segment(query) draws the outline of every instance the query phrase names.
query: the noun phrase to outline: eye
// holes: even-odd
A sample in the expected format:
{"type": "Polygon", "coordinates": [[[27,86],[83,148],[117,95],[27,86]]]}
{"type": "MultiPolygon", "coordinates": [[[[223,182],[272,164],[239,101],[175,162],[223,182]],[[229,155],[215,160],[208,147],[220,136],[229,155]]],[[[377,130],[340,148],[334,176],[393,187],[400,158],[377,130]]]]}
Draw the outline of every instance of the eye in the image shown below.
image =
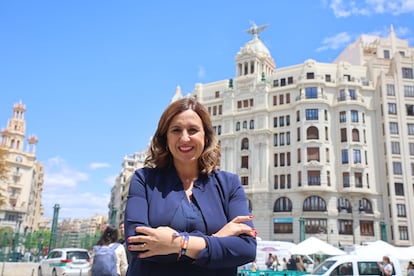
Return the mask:
{"type": "Polygon", "coordinates": [[[170,132],[175,133],[180,133],[181,131],[181,129],[177,127],[174,127],[170,129],[170,132]]]}
{"type": "Polygon", "coordinates": [[[189,134],[192,135],[198,132],[200,130],[197,128],[190,128],[188,131],[189,134]]]}

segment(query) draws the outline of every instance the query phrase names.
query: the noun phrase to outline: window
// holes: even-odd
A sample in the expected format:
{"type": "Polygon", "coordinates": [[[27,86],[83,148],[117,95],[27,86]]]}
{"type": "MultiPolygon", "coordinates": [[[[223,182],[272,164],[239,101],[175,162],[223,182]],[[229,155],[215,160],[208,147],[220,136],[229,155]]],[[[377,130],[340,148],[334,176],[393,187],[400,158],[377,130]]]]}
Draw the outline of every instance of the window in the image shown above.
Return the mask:
{"type": "Polygon", "coordinates": [[[361,151],[358,149],[354,149],[353,152],[354,161],[352,162],[355,164],[359,164],[363,163],[361,161],[361,151]]]}
{"type": "Polygon", "coordinates": [[[342,175],[343,181],[343,187],[345,188],[350,187],[350,182],[349,173],[347,172],[343,172],[343,177],[342,175]]]}
{"type": "Polygon", "coordinates": [[[293,77],[289,76],[291,77],[288,77],[288,84],[293,84],[293,77]]]}
{"type": "Polygon", "coordinates": [[[286,187],[286,179],[285,175],[280,175],[280,189],[285,189],[286,187]]]}
{"type": "Polygon", "coordinates": [[[342,158],[342,164],[348,164],[349,162],[348,154],[348,150],[347,149],[343,149],[341,152],[342,158]]]}
{"type": "Polygon", "coordinates": [[[346,128],[342,128],[340,129],[341,133],[341,142],[346,142],[347,140],[347,132],[346,128]]]}
{"type": "Polygon", "coordinates": [[[413,79],[413,69],[411,68],[403,67],[402,70],[402,77],[406,79],[413,79]]]}
{"type": "Polygon", "coordinates": [[[331,82],[331,75],[330,74],[326,74],[325,77],[326,82],[331,82]]]}
{"type": "Polygon", "coordinates": [[[274,189],[278,189],[279,187],[279,181],[278,183],[279,178],[278,175],[274,175],[274,189]]]}
{"type": "Polygon", "coordinates": [[[306,78],[309,79],[314,79],[314,73],[313,72],[309,72],[306,74],[306,78]]]}
{"type": "Polygon", "coordinates": [[[250,129],[254,129],[254,120],[250,120],[249,127],[250,129]]]}
{"type": "Polygon", "coordinates": [[[346,235],[353,235],[353,221],[351,220],[338,220],[338,224],[339,230],[338,228],[339,234],[346,235]]]}
{"type": "Polygon", "coordinates": [[[308,156],[307,161],[309,162],[313,160],[320,162],[318,161],[320,161],[319,152],[319,147],[311,147],[307,148],[307,158],[308,156]]]}
{"type": "MultiPolygon", "coordinates": [[[[391,148],[392,154],[400,154],[400,143],[397,141],[392,141],[391,144],[391,148]]],[[[410,148],[410,153],[411,151],[411,146],[410,148]]],[[[412,145],[414,146],[414,144],[412,145]]],[[[413,148],[414,151],[414,147],[413,148]]]]}
{"type": "Polygon", "coordinates": [[[318,120],[318,109],[306,109],[306,120],[318,120]]]}
{"type": "Polygon", "coordinates": [[[392,134],[398,134],[399,130],[398,132],[398,123],[394,122],[390,122],[389,125],[391,135],[392,134]]]}
{"type": "Polygon", "coordinates": [[[353,130],[352,128],[352,141],[355,142],[359,142],[360,140],[359,136],[359,132],[358,129],[354,128],[353,130]]]}
{"type": "Polygon", "coordinates": [[[362,214],[363,212],[372,214],[373,212],[372,205],[370,201],[368,199],[364,198],[359,201],[359,210],[362,214]]]}
{"type": "Polygon", "coordinates": [[[243,129],[247,129],[247,121],[243,121],[243,129]]]}
{"type": "Polygon", "coordinates": [[[306,98],[308,99],[317,98],[317,87],[307,87],[305,88],[306,98]]]}
{"type": "Polygon", "coordinates": [[[397,105],[394,103],[388,103],[388,114],[396,115],[397,113],[397,105]]]}
{"type": "Polygon", "coordinates": [[[390,51],[389,50],[385,50],[383,51],[384,55],[384,59],[390,59],[390,51]]]}
{"type": "Polygon", "coordinates": [[[395,195],[400,196],[404,196],[404,188],[403,183],[397,183],[399,182],[395,183],[394,182],[395,194],[395,195]]]}
{"type": "Polygon", "coordinates": [[[339,197],[337,201],[337,207],[339,212],[342,213],[352,213],[352,207],[349,201],[349,200],[344,197],[339,197]]]}
{"type": "Polygon", "coordinates": [[[242,175],[241,180],[242,185],[246,185],[245,186],[249,184],[249,181],[247,180],[249,180],[247,176],[243,176],[242,175]]]}
{"type": "Polygon", "coordinates": [[[359,112],[355,110],[351,110],[351,121],[354,122],[359,122],[358,113],[359,112]]]}
{"type": "Polygon", "coordinates": [[[343,90],[342,88],[339,92],[339,97],[338,101],[344,101],[346,100],[346,96],[344,88],[343,90]]]}
{"type": "Polygon", "coordinates": [[[405,97],[414,97],[414,86],[410,85],[404,85],[404,93],[405,97]]]}
{"type": "Polygon", "coordinates": [[[248,138],[243,138],[241,144],[241,150],[248,150],[249,148],[249,142],[248,138]]]}
{"type": "MultiPolygon", "coordinates": [[[[290,93],[287,93],[286,96],[286,104],[289,104],[290,102],[290,93]]],[[[292,78],[292,82],[293,84],[293,80],[292,78]]]]}
{"type": "Polygon", "coordinates": [[[414,105],[408,104],[406,104],[406,108],[407,116],[414,116],[414,105]]]}
{"type": "Polygon", "coordinates": [[[280,153],[279,158],[280,156],[279,160],[280,162],[280,166],[283,167],[285,166],[285,153],[280,153]]]}
{"type": "Polygon", "coordinates": [[[402,175],[402,166],[401,162],[393,162],[393,174],[396,175],[402,175]]]}
{"type": "Polygon", "coordinates": [[[277,124],[278,120],[277,117],[274,117],[273,120],[273,127],[277,127],[278,123],[277,124]]]}
{"type": "Polygon", "coordinates": [[[320,171],[316,170],[310,170],[306,173],[308,173],[308,185],[311,186],[320,186],[321,184],[321,182],[320,171]]]}
{"type": "Polygon", "coordinates": [[[278,154],[276,154],[278,153],[274,154],[274,167],[277,167],[278,165],[278,154]]]}
{"type": "Polygon", "coordinates": [[[407,124],[408,131],[408,135],[414,135],[414,124],[407,124]]]}
{"type": "Polygon", "coordinates": [[[274,146],[278,146],[278,134],[274,134],[274,137],[273,142],[274,146]]]}
{"type": "Polygon", "coordinates": [[[318,196],[310,196],[304,200],[303,209],[303,211],[326,211],[326,204],[325,200],[318,196]]]}
{"type": "Polygon", "coordinates": [[[406,226],[399,226],[398,229],[399,230],[400,240],[409,240],[408,231],[408,227],[406,226]]]}
{"type": "Polygon", "coordinates": [[[351,100],[356,100],[356,93],[355,89],[349,89],[349,95],[351,100]]]}
{"type": "Polygon", "coordinates": [[[280,95],[279,96],[279,103],[280,105],[284,104],[284,95],[282,94],[280,95]]]}
{"type": "Polygon", "coordinates": [[[239,131],[240,129],[240,122],[237,122],[236,125],[236,131],[239,131]]]}
{"type": "Polygon", "coordinates": [[[307,128],[307,138],[308,140],[319,139],[318,128],[314,126],[310,126],[312,127],[307,128]]]}
{"type": "Polygon", "coordinates": [[[282,234],[293,233],[293,223],[291,222],[274,222],[274,233],[277,234],[282,234]]]}
{"type": "Polygon", "coordinates": [[[354,176],[355,182],[355,187],[361,188],[363,187],[362,178],[363,180],[362,176],[362,173],[358,172],[355,172],[354,176]]]}
{"type": "Polygon", "coordinates": [[[346,122],[346,111],[341,111],[339,115],[339,122],[342,123],[346,122]]]}
{"type": "Polygon", "coordinates": [[[301,161],[301,150],[299,147],[297,150],[297,162],[300,163],[301,161]]]}
{"type": "Polygon", "coordinates": [[[298,111],[300,110],[296,111],[296,121],[299,122],[300,120],[300,111],[298,111]]]}
{"type": "Polygon", "coordinates": [[[299,171],[297,172],[298,182],[298,187],[301,187],[302,185],[302,175],[301,171],[299,171]]]}
{"type": "Polygon", "coordinates": [[[290,145],[290,139],[291,141],[290,136],[290,132],[286,132],[286,145],[290,145]]]}
{"type": "Polygon", "coordinates": [[[390,96],[395,96],[395,88],[393,84],[388,84],[386,85],[387,95],[390,96]]]}
{"type": "Polygon", "coordinates": [[[248,169],[249,165],[248,166],[249,161],[249,157],[247,156],[242,156],[241,159],[241,164],[242,162],[241,168],[245,168],[248,169]]]}
{"type": "Polygon", "coordinates": [[[360,221],[360,234],[363,236],[374,236],[374,226],[373,221],[360,221]]]}
{"type": "Polygon", "coordinates": [[[306,234],[326,234],[327,232],[327,221],[326,219],[312,218],[308,218],[306,219],[305,220],[305,230],[306,234]]]}
{"type": "Polygon", "coordinates": [[[280,146],[284,146],[285,144],[285,134],[284,133],[280,133],[279,138],[279,144],[280,146]]]}
{"type": "Polygon", "coordinates": [[[284,118],[285,117],[281,116],[279,118],[279,126],[282,127],[284,126],[285,122],[284,123],[284,118]]]}
{"type": "Polygon", "coordinates": [[[397,204],[397,216],[400,217],[406,217],[406,209],[405,204],[397,204]]]}

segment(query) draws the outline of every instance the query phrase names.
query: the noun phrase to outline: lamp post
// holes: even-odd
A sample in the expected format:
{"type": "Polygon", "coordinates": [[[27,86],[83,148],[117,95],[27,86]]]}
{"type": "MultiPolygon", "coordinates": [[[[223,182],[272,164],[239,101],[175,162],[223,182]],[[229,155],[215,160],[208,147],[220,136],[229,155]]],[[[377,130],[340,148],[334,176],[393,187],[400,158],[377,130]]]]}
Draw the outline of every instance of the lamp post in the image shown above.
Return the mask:
{"type": "Polygon", "coordinates": [[[299,238],[300,242],[304,241],[305,239],[305,219],[302,217],[300,217],[299,220],[299,234],[300,234],[299,238]]]}

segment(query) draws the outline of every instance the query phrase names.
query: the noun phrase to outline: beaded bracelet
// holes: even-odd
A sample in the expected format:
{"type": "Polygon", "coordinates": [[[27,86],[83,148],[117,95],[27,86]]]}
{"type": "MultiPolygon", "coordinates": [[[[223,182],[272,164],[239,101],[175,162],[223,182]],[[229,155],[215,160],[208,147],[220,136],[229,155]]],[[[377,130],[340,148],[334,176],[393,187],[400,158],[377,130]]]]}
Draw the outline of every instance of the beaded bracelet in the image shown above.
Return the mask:
{"type": "Polygon", "coordinates": [[[178,254],[177,260],[180,260],[182,256],[186,255],[187,247],[188,249],[189,238],[189,234],[186,232],[181,232],[179,233],[177,232],[173,234],[173,237],[181,237],[181,243],[180,250],[178,254]]]}

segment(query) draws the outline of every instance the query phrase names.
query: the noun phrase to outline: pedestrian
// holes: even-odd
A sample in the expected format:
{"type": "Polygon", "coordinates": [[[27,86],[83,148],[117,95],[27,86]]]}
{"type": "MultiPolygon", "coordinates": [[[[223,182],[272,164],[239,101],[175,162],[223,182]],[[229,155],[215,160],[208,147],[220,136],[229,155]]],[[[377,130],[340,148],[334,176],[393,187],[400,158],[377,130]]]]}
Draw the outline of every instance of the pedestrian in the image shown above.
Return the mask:
{"type": "Polygon", "coordinates": [[[220,148],[207,109],[193,98],[183,98],[170,104],[162,114],[156,131],[151,141],[148,153],[144,163],[144,167],[137,170],[132,177],[125,212],[125,230],[128,246],[133,256],[127,275],[192,275],[203,276],[212,275],[221,276],[236,275],[238,267],[254,261],[256,256],[256,234],[248,208],[248,202],[238,175],[219,170],[220,158],[220,148]]]}
{"type": "Polygon", "coordinates": [[[131,261],[131,257],[132,257],[130,252],[128,251],[127,246],[125,239],[124,226],[124,221],[121,221],[119,224],[119,229],[121,236],[121,237],[118,242],[119,243],[124,246],[124,247],[126,254],[128,265],[131,261]]]}
{"type": "Polygon", "coordinates": [[[271,269],[273,262],[273,256],[271,252],[270,254],[269,252],[268,257],[265,262],[266,267],[269,271],[271,269]]]}
{"type": "Polygon", "coordinates": [[[105,227],[105,228],[100,238],[97,243],[93,248],[92,256],[91,261],[91,268],[89,272],[89,276],[101,276],[105,275],[116,276],[125,276],[128,267],[126,253],[124,247],[118,243],[118,229],[113,226],[109,225],[105,227]]]}
{"type": "Polygon", "coordinates": [[[291,255],[288,261],[287,265],[287,269],[289,270],[296,271],[297,269],[297,263],[295,257],[292,255],[291,255]]]}
{"type": "Polygon", "coordinates": [[[383,256],[383,261],[379,263],[380,270],[383,276],[391,276],[393,272],[393,267],[388,256],[383,256]]]}
{"type": "Polygon", "coordinates": [[[286,257],[283,257],[281,266],[281,270],[283,271],[288,270],[287,265],[287,261],[286,257]]]}
{"type": "Polygon", "coordinates": [[[409,261],[407,269],[407,276],[414,276],[414,265],[413,261],[409,261]]]}

